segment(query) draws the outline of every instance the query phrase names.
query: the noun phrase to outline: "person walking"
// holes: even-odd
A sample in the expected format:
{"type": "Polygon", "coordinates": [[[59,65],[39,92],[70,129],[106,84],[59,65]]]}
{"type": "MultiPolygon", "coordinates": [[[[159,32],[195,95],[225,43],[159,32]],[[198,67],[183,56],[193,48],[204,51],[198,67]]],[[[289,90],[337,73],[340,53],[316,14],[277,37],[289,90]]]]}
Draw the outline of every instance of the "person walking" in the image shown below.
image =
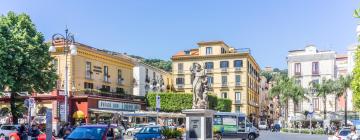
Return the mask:
{"type": "Polygon", "coordinates": [[[20,124],[22,125],[18,128],[18,135],[20,138],[20,140],[27,140],[28,134],[27,136],[26,128],[24,124],[20,124]]]}
{"type": "Polygon", "coordinates": [[[29,131],[29,137],[30,135],[32,140],[37,140],[37,138],[40,134],[40,130],[39,130],[37,125],[35,124],[34,123],[29,131]]]}
{"type": "Polygon", "coordinates": [[[355,126],[351,126],[350,129],[351,132],[349,132],[351,133],[347,135],[347,140],[356,140],[356,130],[355,126]]]}

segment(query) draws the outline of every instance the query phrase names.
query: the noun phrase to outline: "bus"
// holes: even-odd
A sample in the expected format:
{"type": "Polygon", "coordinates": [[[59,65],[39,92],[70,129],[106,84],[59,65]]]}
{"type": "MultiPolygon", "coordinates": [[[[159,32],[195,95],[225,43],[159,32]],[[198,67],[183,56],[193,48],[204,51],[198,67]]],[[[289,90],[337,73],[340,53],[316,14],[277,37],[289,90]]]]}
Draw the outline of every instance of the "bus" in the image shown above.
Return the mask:
{"type": "Polygon", "coordinates": [[[258,137],[259,137],[259,130],[250,123],[247,119],[246,115],[242,113],[222,112],[218,112],[214,114],[213,123],[213,128],[214,136],[216,139],[229,138],[236,138],[254,140],[258,137]]]}

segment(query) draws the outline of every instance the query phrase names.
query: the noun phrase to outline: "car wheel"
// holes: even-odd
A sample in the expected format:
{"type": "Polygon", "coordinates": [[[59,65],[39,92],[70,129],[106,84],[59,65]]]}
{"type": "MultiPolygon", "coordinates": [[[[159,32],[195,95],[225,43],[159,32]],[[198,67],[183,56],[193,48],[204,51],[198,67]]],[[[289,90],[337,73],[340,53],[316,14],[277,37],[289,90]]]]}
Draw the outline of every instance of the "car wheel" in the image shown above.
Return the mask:
{"type": "Polygon", "coordinates": [[[251,140],[255,140],[255,135],[251,133],[251,134],[248,135],[248,139],[251,140]]]}
{"type": "Polygon", "coordinates": [[[214,140],[221,140],[222,138],[221,134],[220,133],[216,133],[214,138],[216,139],[214,140]]]}

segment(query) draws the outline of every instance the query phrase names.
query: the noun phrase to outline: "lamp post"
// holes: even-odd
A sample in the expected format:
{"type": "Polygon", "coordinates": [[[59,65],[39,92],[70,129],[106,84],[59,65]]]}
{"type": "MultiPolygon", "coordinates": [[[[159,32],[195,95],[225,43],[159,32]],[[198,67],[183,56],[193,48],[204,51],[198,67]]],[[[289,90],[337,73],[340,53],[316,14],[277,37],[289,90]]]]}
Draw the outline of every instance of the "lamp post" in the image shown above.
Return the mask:
{"type": "Polygon", "coordinates": [[[65,35],[64,35],[57,33],[52,36],[52,46],[50,46],[49,51],[53,53],[56,52],[56,48],[55,45],[60,44],[62,45],[63,49],[63,53],[65,56],[65,93],[64,97],[65,101],[64,106],[64,117],[65,115],[64,121],[67,122],[68,122],[68,103],[69,89],[68,70],[68,56],[69,52],[71,55],[77,55],[77,48],[74,44],[75,42],[74,35],[71,33],[69,33],[67,27],[65,30],[65,35]]]}

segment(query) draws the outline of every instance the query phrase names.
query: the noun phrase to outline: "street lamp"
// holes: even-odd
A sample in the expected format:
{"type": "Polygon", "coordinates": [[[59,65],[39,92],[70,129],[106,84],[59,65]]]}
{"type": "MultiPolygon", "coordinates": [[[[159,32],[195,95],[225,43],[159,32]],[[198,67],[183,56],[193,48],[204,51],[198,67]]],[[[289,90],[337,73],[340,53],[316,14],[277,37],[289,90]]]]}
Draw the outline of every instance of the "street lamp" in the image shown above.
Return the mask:
{"type": "Polygon", "coordinates": [[[62,45],[63,49],[63,52],[65,56],[65,96],[64,94],[65,101],[64,110],[65,108],[64,114],[65,118],[64,119],[65,122],[68,122],[68,103],[69,89],[68,84],[69,86],[68,75],[68,56],[69,52],[71,55],[77,55],[77,48],[74,43],[75,43],[74,35],[73,34],[68,32],[68,29],[65,29],[65,36],[61,34],[57,33],[52,36],[52,46],[50,46],[49,51],[53,53],[56,52],[56,47],[54,46],[58,44],[58,43],[62,45]]]}

